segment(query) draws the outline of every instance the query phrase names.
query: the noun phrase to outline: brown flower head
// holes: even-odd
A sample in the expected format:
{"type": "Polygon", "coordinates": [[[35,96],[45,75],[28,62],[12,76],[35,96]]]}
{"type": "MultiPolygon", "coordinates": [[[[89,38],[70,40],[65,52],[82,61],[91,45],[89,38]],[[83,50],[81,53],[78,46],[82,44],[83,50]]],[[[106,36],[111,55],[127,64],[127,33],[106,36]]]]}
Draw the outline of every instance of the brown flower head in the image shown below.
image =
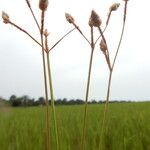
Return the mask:
{"type": "Polygon", "coordinates": [[[91,14],[89,21],[89,26],[93,27],[94,26],[95,27],[99,27],[102,23],[102,22],[98,14],[93,10],[92,9],[91,14]]]}
{"type": "Polygon", "coordinates": [[[6,24],[10,22],[9,17],[9,15],[3,11],[2,10],[2,14],[3,22],[6,24]]]}
{"type": "Polygon", "coordinates": [[[105,52],[107,50],[107,46],[103,39],[102,39],[100,43],[100,47],[101,51],[105,52]]]}
{"type": "Polygon", "coordinates": [[[74,19],[69,13],[65,13],[66,20],[70,23],[72,23],[70,24],[74,23],[75,20],[74,19]]]}
{"type": "Polygon", "coordinates": [[[39,7],[42,11],[46,11],[48,6],[48,0],[39,0],[39,7]]]}
{"type": "Polygon", "coordinates": [[[115,3],[111,5],[109,9],[109,11],[116,11],[120,5],[120,3],[115,3]]]}
{"type": "Polygon", "coordinates": [[[43,33],[45,37],[48,37],[49,33],[47,29],[45,29],[43,33]]]}

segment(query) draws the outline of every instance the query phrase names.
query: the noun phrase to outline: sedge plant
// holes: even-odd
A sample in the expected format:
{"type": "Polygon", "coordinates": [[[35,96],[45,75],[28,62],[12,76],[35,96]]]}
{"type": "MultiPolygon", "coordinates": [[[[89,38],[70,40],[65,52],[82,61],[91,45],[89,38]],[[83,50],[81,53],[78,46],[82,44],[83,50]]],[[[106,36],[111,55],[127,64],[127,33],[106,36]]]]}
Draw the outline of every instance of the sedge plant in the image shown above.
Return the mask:
{"type": "Polygon", "coordinates": [[[52,80],[51,73],[49,55],[50,51],[56,47],[63,39],[73,31],[76,29],[74,28],[72,29],[63,36],[49,49],[48,48],[47,43],[49,42],[44,42],[44,37],[42,37],[46,35],[46,32],[44,32],[44,28],[45,12],[47,10],[48,4],[48,0],[40,0],[39,3],[39,7],[41,11],[41,27],[40,24],[38,22],[36,17],[32,8],[29,0],[26,0],[27,5],[29,9],[30,10],[34,20],[39,30],[40,35],[41,39],[41,42],[40,42],[34,38],[34,36],[29,33],[29,32],[12,21],[7,13],[3,11],[2,13],[2,17],[3,21],[5,24],[9,24],[13,26],[18,29],[24,33],[29,37],[37,44],[41,47],[42,51],[42,57],[44,80],[45,102],[46,101],[46,139],[46,149],[49,150],[51,149],[50,142],[50,114],[49,110],[48,91],[48,84],[49,84],[51,99],[52,112],[54,121],[54,125],[56,141],[56,149],[58,150],[59,148],[58,135],[57,126],[55,109],[53,91],[52,80]],[[47,77],[47,70],[48,72],[48,80],[47,77]],[[45,58],[45,54],[46,52],[46,56],[45,58]],[[47,69],[46,67],[47,64],[47,69]],[[46,61],[47,59],[47,63],[46,61]]]}
{"type": "MultiPolygon", "coordinates": [[[[90,27],[91,35],[91,41],[88,40],[88,39],[83,33],[79,27],[80,26],[77,26],[73,17],[68,13],[65,14],[67,21],[73,25],[79,32],[87,42],[91,48],[91,52],[89,62],[88,74],[87,81],[85,97],[84,115],[83,118],[83,126],[81,140],[81,148],[82,150],[86,149],[85,145],[86,137],[86,133],[87,117],[87,111],[89,95],[90,84],[92,68],[93,59],[94,49],[96,44],[102,35],[104,39],[104,37],[103,34],[101,34],[94,42],[94,35],[93,28],[96,27],[100,28],[100,25],[102,24],[102,20],[100,18],[94,10],[92,10],[91,13],[91,15],[89,19],[89,23],[88,23],[90,27]]],[[[113,11],[117,10],[120,4],[119,3],[115,3],[110,7],[109,11],[105,27],[103,31],[100,29],[101,33],[103,33],[106,31],[112,12],[113,11]]]]}
{"type": "Polygon", "coordinates": [[[124,7],[123,22],[122,29],[119,41],[115,55],[112,61],[112,64],[111,64],[109,56],[109,52],[105,37],[104,38],[103,32],[102,32],[100,27],[98,27],[99,32],[102,37],[102,39],[100,43],[100,48],[104,55],[109,69],[109,77],[108,81],[107,88],[106,100],[104,110],[102,122],[101,132],[100,141],[99,149],[101,150],[102,148],[103,135],[107,125],[106,122],[107,115],[108,109],[108,105],[110,97],[111,87],[112,77],[114,69],[114,68],[116,61],[120,48],[124,32],[126,20],[127,8],[128,0],[124,0],[125,4],[124,3],[124,7]]]}

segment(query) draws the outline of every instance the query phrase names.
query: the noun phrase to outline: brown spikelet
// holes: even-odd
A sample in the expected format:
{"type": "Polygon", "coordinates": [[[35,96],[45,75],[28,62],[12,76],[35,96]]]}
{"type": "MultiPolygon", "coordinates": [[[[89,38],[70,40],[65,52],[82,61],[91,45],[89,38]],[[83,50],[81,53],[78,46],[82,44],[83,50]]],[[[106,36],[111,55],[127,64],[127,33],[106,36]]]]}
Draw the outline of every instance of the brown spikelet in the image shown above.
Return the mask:
{"type": "Polygon", "coordinates": [[[66,19],[69,23],[74,24],[74,20],[75,21],[73,17],[68,13],[65,13],[65,15],[66,19]]]}
{"type": "Polygon", "coordinates": [[[48,0],[39,0],[39,7],[42,11],[46,11],[48,6],[48,0]]]}
{"type": "Polygon", "coordinates": [[[111,5],[109,11],[116,11],[120,5],[120,3],[115,3],[111,5]]]}
{"type": "Polygon", "coordinates": [[[89,26],[90,26],[93,27],[91,26],[98,27],[102,24],[102,22],[98,14],[93,10],[92,9],[91,14],[89,21],[89,26]]]}
{"type": "Polygon", "coordinates": [[[9,17],[9,15],[3,11],[2,12],[2,18],[4,23],[7,24],[10,22],[9,17]]]}
{"type": "Polygon", "coordinates": [[[105,52],[107,50],[107,46],[103,39],[102,39],[100,43],[100,47],[101,51],[105,52]]]}
{"type": "Polygon", "coordinates": [[[43,33],[45,37],[48,37],[49,33],[47,29],[45,29],[43,33]]]}

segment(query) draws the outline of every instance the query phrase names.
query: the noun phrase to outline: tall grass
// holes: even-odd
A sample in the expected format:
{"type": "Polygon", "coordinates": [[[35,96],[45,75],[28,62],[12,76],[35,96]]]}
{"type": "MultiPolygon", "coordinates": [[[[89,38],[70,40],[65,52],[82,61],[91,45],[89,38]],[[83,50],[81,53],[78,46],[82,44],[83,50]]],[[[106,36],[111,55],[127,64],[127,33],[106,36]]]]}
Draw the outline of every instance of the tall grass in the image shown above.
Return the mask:
{"type": "MultiPolygon", "coordinates": [[[[103,136],[104,140],[103,141],[102,149],[105,150],[143,150],[150,150],[150,117],[150,102],[139,102],[135,103],[110,103],[108,115],[109,115],[108,124],[105,132],[103,136]]],[[[1,150],[7,150],[11,149],[20,150],[32,150],[34,149],[39,150],[47,148],[44,141],[46,132],[45,125],[45,113],[43,107],[19,108],[10,108],[0,108],[0,146],[1,150]]],[[[63,150],[74,150],[81,149],[81,140],[82,128],[82,123],[83,118],[82,114],[84,107],[83,105],[75,105],[73,106],[56,106],[57,116],[59,127],[58,134],[60,139],[59,141],[61,146],[60,149],[63,150]]],[[[100,128],[99,126],[102,125],[102,120],[104,108],[104,104],[97,104],[95,105],[88,105],[88,111],[87,122],[88,128],[86,128],[86,140],[85,142],[87,150],[97,150],[98,148],[101,133],[99,132],[100,128]]],[[[55,144],[55,139],[51,139],[51,149],[54,150],[56,149],[55,144]]],[[[55,128],[51,128],[51,135],[55,134],[54,129],[55,128]]]]}

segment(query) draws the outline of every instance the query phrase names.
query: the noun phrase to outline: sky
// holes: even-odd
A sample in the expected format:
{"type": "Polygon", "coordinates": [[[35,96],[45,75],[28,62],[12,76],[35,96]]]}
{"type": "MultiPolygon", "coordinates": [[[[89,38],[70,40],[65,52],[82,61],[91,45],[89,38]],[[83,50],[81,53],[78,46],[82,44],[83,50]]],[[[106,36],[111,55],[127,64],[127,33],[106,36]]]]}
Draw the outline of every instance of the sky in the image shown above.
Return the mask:
{"type": "MultiPolygon", "coordinates": [[[[110,95],[112,100],[150,100],[150,78],[150,48],[149,41],[150,25],[149,16],[150,12],[149,5],[149,1],[143,0],[129,0],[128,5],[127,20],[123,39],[120,50],[114,70],[110,95]]],[[[0,97],[9,98],[12,94],[16,94],[17,96],[28,95],[32,98],[37,98],[44,95],[44,91],[41,48],[23,33],[10,25],[6,25],[0,18],[0,97]]],[[[49,47],[50,47],[67,32],[74,27],[65,20],[65,12],[70,13],[75,19],[76,23],[81,29],[86,36],[90,39],[90,30],[88,22],[91,11],[93,9],[99,14],[102,20],[102,28],[104,28],[109,8],[112,3],[119,2],[121,7],[115,12],[113,12],[109,25],[105,33],[105,36],[108,44],[111,60],[113,59],[118,43],[121,32],[123,16],[124,2],[123,0],[65,0],[51,0],[47,11],[46,14],[45,28],[47,28],[49,33],[49,47]]],[[[68,36],[56,47],[51,51],[50,55],[54,92],[54,96],[56,99],[65,97],[69,99],[76,98],[84,99],[85,95],[88,69],[91,50],[88,44],[79,33],[79,32],[75,30],[68,36]]],[[[0,0],[0,12],[4,11],[8,13],[11,20],[31,33],[34,37],[40,41],[38,30],[27,6],[25,0],[0,0]]],[[[108,69],[103,55],[99,48],[99,43],[95,46],[90,89],[89,100],[94,99],[98,100],[105,99],[106,95],[108,78],[108,69]]],[[[30,0],[32,6],[36,16],[40,22],[40,12],[37,0],[30,0]]],[[[94,28],[95,38],[99,35],[98,30],[94,28]]]]}

